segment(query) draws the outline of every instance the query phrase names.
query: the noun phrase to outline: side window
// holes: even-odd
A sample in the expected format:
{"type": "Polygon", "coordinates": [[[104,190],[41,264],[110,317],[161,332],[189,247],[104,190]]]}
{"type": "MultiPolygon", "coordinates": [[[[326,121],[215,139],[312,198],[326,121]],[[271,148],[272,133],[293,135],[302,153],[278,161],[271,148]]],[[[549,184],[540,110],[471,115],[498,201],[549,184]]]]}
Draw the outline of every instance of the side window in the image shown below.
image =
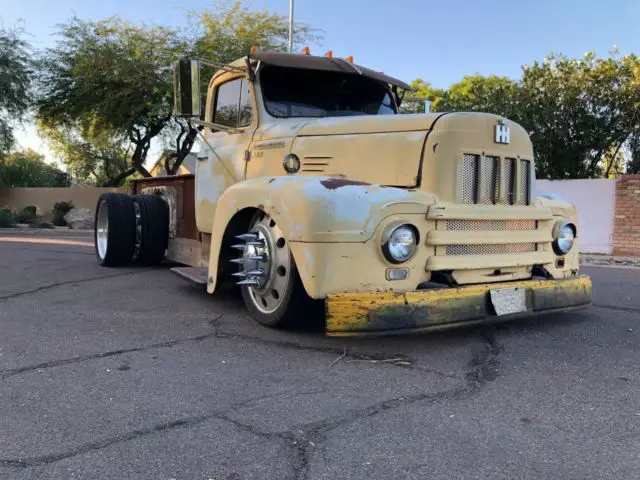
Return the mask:
{"type": "Polygon", "coordinates": [[[213,118],[213,122],[219,124],[235,128],[249,125],[251,123],[252,111],[247,81],[243,78],[239,78],[220,85],[217,89],[214,107],[213,118]]]}

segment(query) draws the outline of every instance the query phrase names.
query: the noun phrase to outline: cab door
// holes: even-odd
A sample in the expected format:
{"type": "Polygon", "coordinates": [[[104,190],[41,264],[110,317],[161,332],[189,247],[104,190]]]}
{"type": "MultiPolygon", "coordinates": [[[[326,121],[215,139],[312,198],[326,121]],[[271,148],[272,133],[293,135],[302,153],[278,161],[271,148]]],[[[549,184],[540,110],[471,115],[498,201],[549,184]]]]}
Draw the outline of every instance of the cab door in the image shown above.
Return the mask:
{"type": "Polygon", "coordinates": [[[253,86],[244,75],[240,76],[236,73],[225,73],[215,79],[208,95],[207,110],[205,117],[207,121],[233,128],[233,131],[218,131],[205,127],[205,137],[207,141],[203,144],[196,170],[196,223],[199,231],[210,233],[218,200],[226,188],[245,178],[246,156],[258,122],[254,113],[253,86]]]}

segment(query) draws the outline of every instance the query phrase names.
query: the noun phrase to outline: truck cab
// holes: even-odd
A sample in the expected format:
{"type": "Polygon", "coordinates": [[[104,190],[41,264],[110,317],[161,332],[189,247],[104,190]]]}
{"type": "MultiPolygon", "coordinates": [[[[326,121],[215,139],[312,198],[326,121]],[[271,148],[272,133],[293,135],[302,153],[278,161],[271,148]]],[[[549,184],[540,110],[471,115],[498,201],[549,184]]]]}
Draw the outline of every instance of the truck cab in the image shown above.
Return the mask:
{"type": "Polygon", "coordinates": [[[212,293],[229,277],[240,287],[248,310],[259,323],[278,328],[304,321],[309,310],[322,304],[328,335],[384,334],[439,329],[584,307],[591,303],[591,282],[579,273],[577,213],[570,203],[536,192],[533,148],[525,129],[508,119],[489,113],[442,112],[406,115],[397,113],[403,92],[411,89],[406,83],[343,59],[297,54],[255,52],[218,70],[209,81],[204,109],[199,107],[199,63],[185,60],[176,66],[176,113],[201,128],[202,142],[191,199],[172,193],[171,184],[188,179],[159,179],[138,182],[136,193],[162,185],[169,210],[168,257],[177,257],[189,267],[177,272],[194,278],[187,268],[203,270],[208,293],[212,293]],[[178,230],[180,203],[193,201],[192,253],[177,255],[178,230]]]}

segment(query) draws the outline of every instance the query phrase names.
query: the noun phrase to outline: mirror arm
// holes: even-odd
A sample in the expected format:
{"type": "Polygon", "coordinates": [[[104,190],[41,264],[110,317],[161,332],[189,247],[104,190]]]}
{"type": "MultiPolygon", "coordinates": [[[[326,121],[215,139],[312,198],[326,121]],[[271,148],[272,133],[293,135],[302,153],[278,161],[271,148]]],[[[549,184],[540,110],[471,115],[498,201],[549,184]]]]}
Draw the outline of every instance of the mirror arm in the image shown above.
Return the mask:
{"type": "Polygon", "coordinates": [[[187,121],[191,124],[228,132],[229,133],[236,133],[242,130],[239,129],[223,125],[202,120],[190,119],[187,121]]]}

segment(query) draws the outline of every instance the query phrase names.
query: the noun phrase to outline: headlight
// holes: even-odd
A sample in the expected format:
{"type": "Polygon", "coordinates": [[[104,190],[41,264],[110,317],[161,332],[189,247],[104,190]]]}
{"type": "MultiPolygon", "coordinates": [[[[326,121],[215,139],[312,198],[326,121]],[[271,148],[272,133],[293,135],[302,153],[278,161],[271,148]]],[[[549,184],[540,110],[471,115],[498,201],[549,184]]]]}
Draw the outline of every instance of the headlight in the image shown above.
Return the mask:
{"type": "Polygon", "coordinates": [[[556,254],[563,255],[569,252],[573,246],[576,235],[576,227],[574,224],[567,222],[559,222],[554,229],[554,238],[553,247],[556,254]]]}
{"type": "Polygon", "coordinates": [[[396,264],[405,262],[412,257],[416,250],[418,242],[418,235],[417,230],[414,226],[407,224],[401,224],[390,227],[383,236],[383,241],[382,250],[385,258],[391,262],[396,264]]]}

